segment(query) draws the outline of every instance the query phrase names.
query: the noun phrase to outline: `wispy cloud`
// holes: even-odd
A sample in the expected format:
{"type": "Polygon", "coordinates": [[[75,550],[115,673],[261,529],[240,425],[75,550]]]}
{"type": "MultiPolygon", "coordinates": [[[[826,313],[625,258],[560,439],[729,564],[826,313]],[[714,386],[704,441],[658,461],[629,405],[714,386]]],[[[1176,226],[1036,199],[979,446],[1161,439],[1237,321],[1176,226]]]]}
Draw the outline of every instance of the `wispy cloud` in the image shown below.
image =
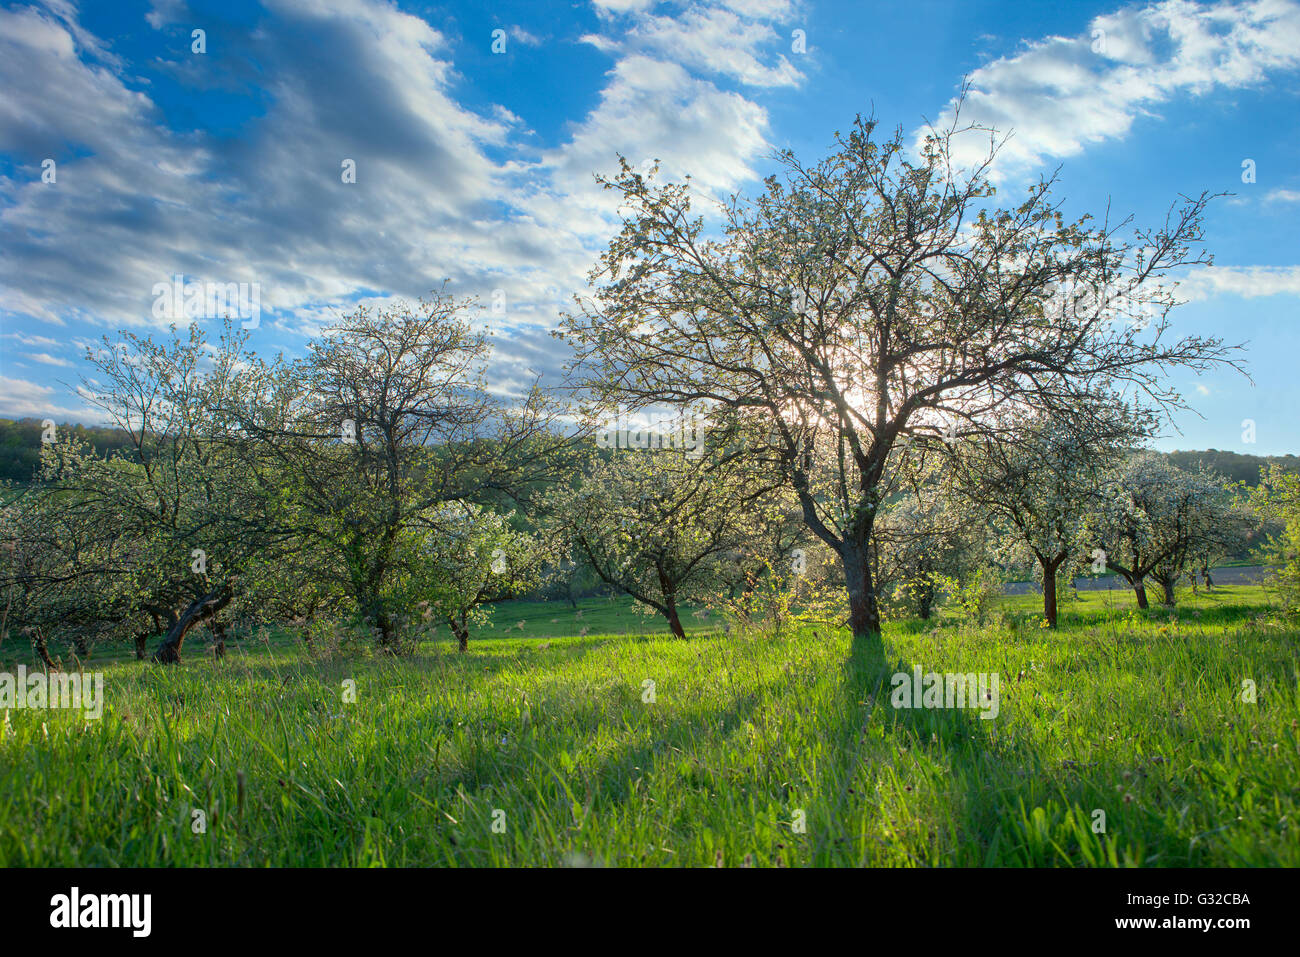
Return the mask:
{"type": "Polygon", "coordinates": [[[71,367],[72,363],[68,360],[56,357],[44,352],[38,353],[29,353],[25,354],[24,358],[30,361],[46,365],[61,367],[71,367]]]}
{"type": "Polygon", "coordinates": [[[1268,192],[1262,200],[1266,203],[1293,203],[1300,202],[1300,190],[1287,189],[1283,188],[1276,188],[1268,192]]]}
{"type": "MultiPolygon", "coordinates": [[[[638,162],[660,159],[665,177],[691,176],[704,192],[727,193],[754,174],[753,161],[768,148],[766,110],[722,81],[759,89],[800,80],[768,18],[788,16],[789,4],[717,4],[693,8],[679,21],[656,15],[647,5],[604,3],[601,30],[613,61],[595,105],[559,144],[539,149],[517,116],[497,104],[466,106],[458,98],[457,41],[421,18],[380,0],[319,4],[267,0],[264,20],[253,34],[227,36],[204,57],[190,56],[187,44],[159,69],[198,87],[218,68],[233,76],[255,61],[265,108],[246,119],[237,138],[175,128],[141,82],[80,25],[70,4],[0,11],[0,81],[8,108],[0,112],[0,148],[17,158],[15,174],[0,185],[8,200],[0,210],[7,255],[0,260],[0,301],[8,312],[54,323],[89,322],[112,327],[152,325],[153,286],[179,273],[192,280],[259,283],[264,322],[307,332],[356,301],[417,296],[443,286],[455,294],[504,295],[509,310],[497,324],[540,329],[552,325],[616,226],[611,196],[595,187],[593,172],[613,172],[619,152],[638,162]],[[47,156],[58,160],[57,183],[40,182],[40,161],[47,156]],[[348,160],[355,162],[355,182],[342,181],[348,160]]],[[[188,36],[190,18],[180,0],[158,0],[146,19],[154,29],[188,36]]],[[[534,44],[538,36],[513,27],[512,41],[534,44]]],[[[507,359],[523,340],[512,336],[498,350],[507,359]]]]}
{"type": "Polygon", "coordinates": [[[97,411],[85,405],[71,405],[66,403],[70,396],[64,390],[23,379],[0,375],[0,414],[14,418],[32,417],[88,423],[98,421],[99,417],[97,411]]]}
{"type": "Polygon", "coordinates": [[[1197,269],[1178,282],[1177,293],[1178,298],[1189,301],[1203,300],[1216,295],[1225,294],[1249,298],[1256,298],[1284,294],[1300,296],[1300,266],[1252,266],[1224,267],[1212,266],[1197,269]]]}
{"type": "MultiPolygon", "coordinates": [[[[962,119],[1013,134],[1000,155],[993,175],[1001,181],[1031,174],[1050,161],[1079,154],[1089,145],[1126,136],[1138,118],[1178,96],[1200,96],[1218,88],[1236,89],[1259,83],[1273,72],[1300,66],[1300,4],[1287,0],[1203,3],[1168,0],[1160,3],[1126,8],[1093,19],[1084,33],[1073,37],[1053,36],[1029,42],[1020,52],[988,63],[973,72],[962,119]]],[[[987,153],[987,137],[965,136],[958,157],[964,163],[976,162],[987,153]]],[[[940,122],[951,117],[952,103],[940,122]]]]}

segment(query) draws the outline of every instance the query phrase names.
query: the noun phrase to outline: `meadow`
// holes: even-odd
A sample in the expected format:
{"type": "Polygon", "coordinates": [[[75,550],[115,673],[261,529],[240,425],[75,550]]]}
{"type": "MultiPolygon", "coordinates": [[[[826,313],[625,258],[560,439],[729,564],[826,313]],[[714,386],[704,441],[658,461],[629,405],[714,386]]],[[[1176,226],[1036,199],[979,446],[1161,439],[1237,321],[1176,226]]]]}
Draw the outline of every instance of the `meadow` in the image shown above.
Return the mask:
{"type": "MultiPolygon", "coordinates": [[[[846,633],[810,624],[777,635],[718,627],[697,615],[684,642],[620,602],[507,603],[462,656],[450,642],[431,641],[403,660],[368,653],[320,659],[278,633],[233,642],[224,661],[213,661],[196,641],[179,667],[148,665],[107,655],[87,665],[105,671],[107,703],[101,721],[72,712],[8,711],[0,728],[0,866],[481,866],[491,865],[890,866],[1300,866],[1300,734],[1297,721],[1297,631],[1278,623],[1261,586],[1239,586],[1184,597],[1175,611],[1136,612],[1124,592],[1087,592],[1063,604],[1059,630],[1043,629],[1033,596],[1005,598],[982,625],[947,617],[888,625],[885,662],[855,658],[846,633]],[[927,671],[1000,674],[1000,705],[996,720],[980,720],[978,710],[907,710],[891,707],[889,675],[916,665],[927,671]]],[[[0,663],[32,663],[10,640],[0,663]]]]}

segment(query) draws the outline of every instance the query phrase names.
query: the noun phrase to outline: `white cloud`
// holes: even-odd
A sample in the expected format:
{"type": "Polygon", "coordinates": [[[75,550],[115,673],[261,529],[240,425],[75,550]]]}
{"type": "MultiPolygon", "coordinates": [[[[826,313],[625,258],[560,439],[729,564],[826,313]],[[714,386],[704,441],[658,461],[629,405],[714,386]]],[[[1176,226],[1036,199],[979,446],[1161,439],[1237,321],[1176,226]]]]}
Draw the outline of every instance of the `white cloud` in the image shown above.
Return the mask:
{"type": "MultiPolygon", "coordinates": [[[[72,26],[41,11],[0,12],[0,80],[8,107],[0,110],[0,148],[27,160],[26,174],[0,184],[15,201],[0,212],[9,255],[0,263],[0,296],[7,310],[57,322],[90,317],[119,326],[149,324],[153,285],[176,273],[204,280],[260,283],[264,308],[280,311],[377,287],[413,296],[430,289],[452,270],[469,286],[475,274],[502,267],[511,258],[478,210],[509,192],[499,168],[483,154],[486,147],[505,143],[508,125],[462,108],[448,96],[452,64],[438,55],[447,43],[429,24],[387,5],[359,0],[322,7],[271,1],[283,30],[305,40],[299,45],[261,34],[244,39],[251,47],[239,52],[263,60],[270,107],[235,141],[172,131],[162,124],[156,103],[128,87],[129,76],[88,60],[72,26]],[[38,158],[46,154],[60,158],[56,184],[40,183],[38,158]],[[345,185],[340,176],[343,159],[356,160],[357,183],[345,185]],[[65,157],[68,142],[90,155],[65,157]]],[[[212,51],[201,66],[181,62],[177,70],[221,69],[212,51]]]]}
{"type": "Polygon", "coordinates": [[[51,386],[43,385],[26,380],[0,375],[0,415],[13,418],[33,417],[87,423],[97,421],[101,414],[86,405],[76,406],[64,404],[70,395],[51,386]]]}
{"type": "MultiPolygon", "coordinates": [[[[264,324],[310,334],[358,301],[419,296],[439,287],[488,300],[493,289],[505,290],[508,314],[485,320],[525,331],[498,338],[499,355],[522,365],[555,363],[554,342],[532,338],[552,326],[617,225],[612,196],[595,185],[593,172],[614,173],[619,151],[637,164],[659,158],[663,178],[691,180],[705,196],[728,194],[753,175],[753,162],[768,149],[766,110],[724,83],[757,89],[800,82],[771,19],[791,15],[789,3],[720,3],[686,10],[680,22],[655,14],[654,4],[604,3],[599,36],[586,40],[613,57],[595,106],[560,144],[539,150],[522,119],[498,104],[469,109],[456,99],[455,48],[438,29],[382,0],[268,0],[259,30],[211,45],[205,57],[189,56],[187,42],[167,47],[177,59],[154,64],[185,86],[199,89],[238,79],[249,63],[258,63],[259,110],[232,137],[187,130],[145,91],[151,89],[78,24],[72,5],[0,12],[0,150],[15,158],[15,175],[0,182],[8,201],[0,210],[7,255],[0,260],[0,310],[57,324],[152,326],[153,285],[180,273],[193,280],[259,283],[264,324]],[[56,184],[40,183],[40,160],[49,155],[59,161],[56,184]],[[356,184],[341,182],[344,159],[356,162],[356,184]]],[[[188,38],[190,17],[182,0],[155,0],[146,20],[156,29],[188,38]]],[[[539,39],[516,28],[513,37],[524,44],[539,39]]],[[[56,362],[57,351],[42,342],[40,352],[56,362]]]]}
{"type": "Polygon", "coordinates": [[[544,39],[518,26],[513,26],[508,30],[510,38],[526,46],[539,47],[543,44],[544,39]]]}
{"type": "Polygon", "coordinates": [[[763,87],[796,86],[803,76],[783,54],[777,54],[766,63],[760,58],[765,47],[773,47],[782,39],[768,23],[742,18],[730,9],[714,8],[692,8],[679,16],[648,17],[629,33],[628,43],[698,70],[727,76],[747,85],[763,87]]]}
{"type": "Polygon", "coordinates": [[[1257,298],[1283,294],[1300,296],[1300,266],[1249,266],[1229,267],[1209,266],[1197,269],[1179,281],[1176,293],[1178,298],[1189,301],[1199,301],[1221,294],[1234,295],[1246,298],[1257,298]]]}
{"type": "Polygon", "coordinates": [[[30,335],[17,332],[3,334],[3,338],[7,338],[12,339],[22,345],[37,347],[56,347],[65,344],[61,341],[49,337],[30,335]]]}
{"type": "Polygon", "coordinates": [[[151,9],[144,19],[155,29],[162,29],[166,24],[178,22],[186,12],[187,8],[184,0],[151,0],[151,9]]]}
{"type": "Polygon", "coordinates": [[[23,357],[28,360],[42,364],[61,367],[70,367],[73,365],[70,361],[50,355],[49,353],[39,352],[41,353],[28,353],[23,357]]]}
{"type": "MultiPolygon", "coordinates": [[[[749,164],[767,145],[764,132],[767,122],[765,110],[736,93],[717,89],[712,83],[696,78],[680,65],[634,54],[617,62],[599,103],[563,147],[547,152],[544,162],[562,193],[560,203],[580,202],[589,209],[606,209],[613,199],[594,184],[592,172],[613,173],[616,169],[616,154],[623,154],[638,170],[658,159],[661,179],[680,180],[688,174],[697,185],[709,192],[726,191],[754,174],[749,164]]],[[[547,213],[562,217],[563,208],[546,209],[547,213]]]]}
{"type": "Polygon", "coordinates": [[[782,52],[782,39],[772,23],[791,16],[795,6],[783,0],[762,3],[729,2],[692,6],[669,16],[654,13],[654,3],[597,2],[596,7],[607,25],[602,33],[583,36],[580,40],[616,58],[595,108],[577,124],[569,141],[544,153],[541,166],[545,177],[539,193],[524,204],[538,223],[567,222],[591,250],[594,240],[607,238],[613,227],[616,198],[596,185],[592,173],[611,174],[617,171],[616,153],[644,172],[657,161],[660,181],[681,181],[688,175],[700,199],[719,199],[755,176],[754,161],[767,150],[768,112],[746,95],[717,85],[724,79],[755,88],[796,85],[804,79],[782,52]]]}
{"type": "MultiPolygon", "coordinates": [[[[21,173],[0,185],[14,200],[0,212],[0,225],[13,240],[0,267],[0,300],[8,311],[55,322],[89,319],[116,326],[151,324],[152,288],[177,273],[199,280],[260,283],[262,308],[275,322],[293,310],[344,304],[373,290],[407,296],[425,294],[451,275],[451,291],[470,293],[505,287],[522,315],[531,300],[548,308],[567,299],[614,228],[591,174],[615,170],[618,150],[635,159],[662,158],[665,177],[691,175],[704,190],[729,191],[751,174],[750,161],[765,148],[766,114],[758,105],[690,72],[707,53],[698,46],[672,43],[666,22],[631,6],[600,101],[564,144],[539,154],[511,139],[529,134],[510,111],[488,106],[483,116],[453,100],[454,67],[447,39],[425,21],[379,1],[347,0],[331,4],[269,0],[267,23],[239,48],[164,64],[180,79],[201,86],[231,62],[257,61],[267,108],[233,139],[170,130],[158,106],[124,70],[99,58],[100,45],[70,19],[34,9],[0,12],[0,83],[7,91],[0,119],[0,148],[19,156],[21,173]],[[39,157],[59,156],[57,184],[39,183],[39,157]],[[356,184],[341,183],[342,160],[356,160],[356,184]],[[68,142],[90,155],[63,157],[68,142]],[[487,155],[498,147],[514,158],[502,162],[487,155]]],[[[720,52],[718,71],[762,83],[791,77],[783,58],[763,59],[755,52],[775,35],[751,18],[720,8],[694,13],[720,52]]],[[[158,1],[149,18],[156,28],[185,30],[183,4],[158,1]]]]}
{"type": "Polygon", "coordinates": [[[649,11],[659,0],[593,0],[593,4],[599,15],[606,16],[613,14],[623,14],[649,11]]]}
{"type": "Polygon", "coordinates": [[[1282,188],[1277,188],[1272,190],[1264,196],[1264,203],[1271,203],[1278,202],[1289,203],[1300,202],[1300,190],[1294,190],[1282,188]]]}
{"type": "MultiPolygon", "coordinates": [[[[1300,66],[1300,5],[1290,0],[1196,3],[1185,0],[1169,0],[1143,7],[1132,7],[1094,18],[1080,37],[1055,36],[1028,43],[1025,50],[983,65],[970,76],[971,89],[961,119],[1015,134],[1000,154],[994,174],[1000,180],[1026,175],[1051,160],[1076,155],[1093,143],[1124,137],[1138,117],[1176,96],[1202,95],[1216,88],[1240,88],[1261,82],[1271,72],[1300,66]]],[[[969,164],[981,160],[987,151],[987,137],[968,135],[957,145],[959,161],[969,164]]],[[[942,126],[951,116],[952,103],[936,125],[942,126]]]]}

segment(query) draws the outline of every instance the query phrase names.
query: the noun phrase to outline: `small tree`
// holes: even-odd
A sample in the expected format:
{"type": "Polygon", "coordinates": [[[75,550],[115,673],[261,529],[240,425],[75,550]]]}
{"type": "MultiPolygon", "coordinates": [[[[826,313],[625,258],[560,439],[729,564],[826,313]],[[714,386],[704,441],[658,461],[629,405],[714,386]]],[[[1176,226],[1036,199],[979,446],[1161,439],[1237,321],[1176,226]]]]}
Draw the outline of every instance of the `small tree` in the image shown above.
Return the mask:
{"type": "Polygon", "coordinates": [[[623,450],[595,460],[576,488],[557,488],[548,493],[547,510],[553,531],[570,542],[601,580],[664,616],[676,638],[686,637],[679,613],[682,603],[707,600],[734,568],[735,556],[744,552],[770,503],[771,489],[747,481],[740,457],[734,454],[695,459],[690,452],[675,448],[649,451],[623,450]]]}
{"type": "Polygon", "coordinates": [[[1149,608],[1144,579],[1151,577],[1162,586],[1164,605],[1174,606],[1176,581],[1197,556],[1229,545],[1240,536],[1244,517],[1220,478],[1202,470],[1183,470],[1158,453],[1142,452],[1129,457],[1110,484],[1100,510],[1091,518],[1091,536],[1104,552],[1105,565],[1123,577],[1134,589],[1139,609],[1149,608]]]}
{"type": "Polygon", "coordinates": [[[472,303],[437,294],[431,299],[377,311],[363,307],[310,343],[307,356],[296,363],[254,363],[244,378],[256,384],[235,414],[251,437],[249,466],[283,487],[283,496],[297,516],[303,536],[332,559],[321,567],[337,569],[337,585],[349,595],[365,625],[376,633],[381,649],[396,652],[401,646],[399,622],[409,616],[409,582],[424,570],[421,550],[411,544],[425,542],[438,507],[448,503],[519,501],[566,470],[563,453],[577,441],[554,430],[558,412],[536,387],[519,399],[496,397],[487,387],[484,367],[491,350],[486,336],[471,329],[472,303]]]}
{"type": "Polygon", "coordinates": [[[938,476],[931,475],[912,493],[885,509],[878,520],[873,536],[875,576],[882,588],[891,588],[899,607],[925,620],[930,620],[944,591],[972,577],[985,562],[985,518],[972,516],[938,486],[938,476]]]}
{"type": "Polygon", "coordinates": [[[416,538],[422,555],[416,560],[421,570],[415,578],[412,598],[418,598],[434,617],[448,623],[461,653],[468,650],[471,625],[487,621],[486,605],[522,594],[537,585],[548,554],[539,538],[511,527],[512,515],[500,515],[468,502],[449,502],[436,507],[426,516],[430,528],[416,538]]]}
{"type": "Polygon", "coordinates": [[[1174,538],[1174,545],[1152,571],[1151,578],[1161,586],[1163,603],[1171,608],[1175,603],[1176,586],[1186,575],[1193,580],[1197,569],[1203,572],[1207,586],[1212,585],[1209,569],[1214,563],[1245,548],[1257,523],[1248,506],[1237,500],[1232,491],[1224,487],[1223,477],[1207,472],[1201,472],[1196,489],[1188,495],[1200,501],[1174,538]]]}
{"type": "Polygon", "coordinates": [[[996,438],[975,438],[962,442],[950,458],[952,486],[974,507],[971,517],[988,516],[1007,534],[1003,555],[1013,565],[1028,556],[1041,572],[1044,618],[1053,629],[1058,619],[1057,585],[1060,572],[1070,570],[1081,555],[1087,521],[1101,503],[1101,491],[1109,469],[1118,459],[1122,445],[1142,432],[1121,415],[1094,419],[1084,434],[1042,415],[1004,421],[1005,432],[996,438]]]}
{"type": "Polygon", "coordinates": [[[119,578],[103,575],[103,571],[116,565],[123,548],[123,536],[113,534],[107,525],[87,521],[85,512],[61,507],[58,494],[42,487],[17,488],[7,485],[0,490],[7,502],[0,508],[0,640],[6,640],[15,628],[30,642],[38,660],[48,668],[58,667],[53,653],[62,642],[70,643],[83,657],[94,640],[111,637],[121,619],[131,615],[131,604],[119,578]]]}
{"type": "Polygon", "coordinates": [[[52,581],[93,582],[93,589],[62,589],[60,601],[79,594],[83,606],[73,617],[85,626],[96,610],[127,625],[139,648],[150,628],[166,632],[154,656],[159,662],[177,662],[188,631],[222,613],[259,563],[272,562],[286,532],[280,497],[269,494],[233,451],[241,437],[235,424],[221,412],[243,389],[238,367],[239,335],[230,331],[210,350],[198,325],[182,337],[173,327],[170,341],[157,342],[128,333],[86,354],[94,372],[83,380],[83,394],[129,442],[101,459],[86,442],[58,438],[43,449],[41,494],[46,509],[77,534],[47,543],[63,554],[45,563],[63,569],[52,581]]]}

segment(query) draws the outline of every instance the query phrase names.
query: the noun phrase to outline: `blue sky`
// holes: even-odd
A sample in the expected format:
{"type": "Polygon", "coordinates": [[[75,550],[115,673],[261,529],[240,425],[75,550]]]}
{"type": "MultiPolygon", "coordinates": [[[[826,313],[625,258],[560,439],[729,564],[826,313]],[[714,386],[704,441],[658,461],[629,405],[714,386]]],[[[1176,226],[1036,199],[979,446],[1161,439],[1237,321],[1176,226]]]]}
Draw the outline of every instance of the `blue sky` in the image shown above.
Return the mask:
{"type": "Polygon", "coordinates": [[[149,333],[167,324],[153,315],[155,284],[181,273],[187,280],[258,283],[262,316],[251,343],[260,354],[300,350],[306,338],[357,302],[419,295],[437,287],[504,303],[504,314],[485,316],[497,335],[496,382],[503,387],[558,368],[565,355],[548,333],[614,229],[614,211],[591,174],[614,169],[618,152],[637,164],[656,158],[670,180],[687,173],[709,195],[754,190],[779,147],[815,160],[860,111],[909,131],[945,116],[965,75],[973,91],[965,115],[1014,133],[995,170],[1007,203],[1031,180],[1057,167],[1069,214],[1115,210],[1155,223],[1180,193],[1232,192],[1212,206],[1205,227],[1216,266],[1185,277],[1175,330],[1246,342],[1251,383],[1229,371],[1177,381],[1196,414],[1181,414],[1160,447],[1233,449],[1264,454],[1300,452],[1300,227],[1300,2],[1192,3],[793,2],[786,0],[681,4],[631,0],[585,2],[395,3],[360,0],[54,2],[0,6],[0,415],[93,421],[76,389],[86,346],[123,328],[149,333]],[[356,183],[341,182],[345,159],[355,161],[356,183]],[[207,50],[194,53],[192,33],[202,29],[207,50]],[[1255,182],[1242,182],[1246,160],[1254,161],[1255,182]],[[47,159],[54,160],[54,183],[41,180],[47,159]],[[1254,421],[1255,442],[1242,440],[1246,419],[1254,421]]]}

